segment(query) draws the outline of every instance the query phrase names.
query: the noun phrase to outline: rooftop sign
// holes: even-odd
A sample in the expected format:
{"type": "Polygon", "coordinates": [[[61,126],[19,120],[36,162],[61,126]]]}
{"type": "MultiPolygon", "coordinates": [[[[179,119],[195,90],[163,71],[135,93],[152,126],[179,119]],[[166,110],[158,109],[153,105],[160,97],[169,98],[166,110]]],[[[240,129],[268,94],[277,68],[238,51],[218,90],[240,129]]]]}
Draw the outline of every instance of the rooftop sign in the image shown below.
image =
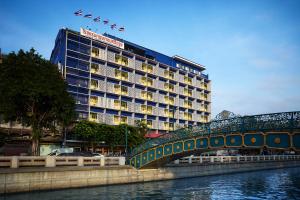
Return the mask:
{"type": "Polygon", "coordinates": [[[96,33],[82,28],[80,28],[80,34],[87,37],[91,38],[95,40],[98,40],[102,42],[106,43],[110,45],[115,46],[119,48],[124,49],[124,43],[123,43],[119,41],[96,33]]]}

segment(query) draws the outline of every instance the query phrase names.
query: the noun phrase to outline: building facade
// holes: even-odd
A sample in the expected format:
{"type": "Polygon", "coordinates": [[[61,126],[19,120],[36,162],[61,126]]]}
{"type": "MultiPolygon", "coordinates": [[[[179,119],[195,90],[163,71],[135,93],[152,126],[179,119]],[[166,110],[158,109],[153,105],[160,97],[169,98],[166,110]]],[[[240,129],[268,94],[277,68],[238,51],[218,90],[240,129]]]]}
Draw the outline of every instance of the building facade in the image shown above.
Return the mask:
{"type": "Polygon", "coordinates": [[[83,29],[79,32],[68,29],[61,29],[58,34],[55,42],[55,46],[51,55],[51,62],[58,65],[59,69],[66,80],[68,84],[68,90],[73,96],[76,102],[76,109],[79,119],[86,119],[100,123],[115,124],[126,123],[130,125],[134,125],[136,120],[140,120],[145,122],[151,130],[162,132],[166,132],[174,130],[180,127],[192,126],[209,121],[211,116],[211,82],[203,71],[206,69],[201,65],[179,56],[170,57],[135,44],[107,34],[102,35],[83,29]]]}

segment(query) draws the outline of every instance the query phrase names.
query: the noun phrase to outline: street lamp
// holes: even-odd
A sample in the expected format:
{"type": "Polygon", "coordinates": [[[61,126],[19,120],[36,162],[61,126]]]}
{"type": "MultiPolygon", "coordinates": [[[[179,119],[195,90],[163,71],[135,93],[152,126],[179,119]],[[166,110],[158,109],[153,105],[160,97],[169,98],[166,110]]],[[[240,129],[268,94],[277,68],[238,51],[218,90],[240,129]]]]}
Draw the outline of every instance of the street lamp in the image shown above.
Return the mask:
{"type": "Polygon", "coordinates": [[[127,159],[127,152],[128,138],[128,128],[126,124],[125,131],[125,156],[127,159]]]}

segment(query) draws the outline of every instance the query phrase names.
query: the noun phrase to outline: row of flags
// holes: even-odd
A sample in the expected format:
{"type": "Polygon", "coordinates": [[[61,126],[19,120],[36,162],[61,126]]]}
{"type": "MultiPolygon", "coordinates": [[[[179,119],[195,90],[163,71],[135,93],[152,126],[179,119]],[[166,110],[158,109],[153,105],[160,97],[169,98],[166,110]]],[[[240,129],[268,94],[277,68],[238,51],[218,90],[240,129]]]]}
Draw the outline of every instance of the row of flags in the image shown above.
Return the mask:
{"type": "MultiPolygon", "coordinates": [[[[92,14],[87,14],[83,15],[83,11],[81,10],[77,10],[79,11],[74,12],[75,16],[82,16],[86,18],[91,18],[91,19],[93,18],[93,21],[96,22],[101,22],[101,20],[100,16],[94,18],[93,17],[92,14]]],[[[113,29],[111,30],[117,29],[117,24],[113,23],[115,24],[110,24],[110,28],[113,29]]],[[[106,19],[102,21],[104,22],[103,23],[106,25],[108,25],[109,24],[109,20],[107,19],[106,19]]],[[[123,31],[125,31],[125,27],[123,26],[121,27],[119,27],[118,30],[122,32],[123,31]]]]}

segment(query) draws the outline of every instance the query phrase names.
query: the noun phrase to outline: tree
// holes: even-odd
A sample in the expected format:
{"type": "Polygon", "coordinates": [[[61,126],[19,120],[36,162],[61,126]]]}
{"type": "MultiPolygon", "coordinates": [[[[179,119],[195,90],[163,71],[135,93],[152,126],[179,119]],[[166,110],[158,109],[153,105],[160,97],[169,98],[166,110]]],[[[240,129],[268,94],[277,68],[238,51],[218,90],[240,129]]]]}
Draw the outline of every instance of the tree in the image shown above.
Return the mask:
{"type": "Polygon", "coordinates": [[[67,126],[75,117],[75,103],[70,94],[66,91],[67,85],[55,65],[44,59],[33,49],[27,52],[20,50],[17,54],[13,52],[7,55],[0,66],[0,112],[4,117],[4,121],[16,121],[31,127],[32,131],[32,155],[39,155],[39,142],[44,128],[48,128],[59,127],[56,125],[67,126]]]}
{"type": "Polygon", "coordinates": [[[92,148],[92,152],[94,152],[94,147],[96,142],[103,141],[104,137],[102,136],[104,136],[99,129],[99,127],[100,125],[94,122],[87,121],[83,120],[76,124],[74,128],[74,133],[82,139],[88,141],[90,144],[92,148]]]}

